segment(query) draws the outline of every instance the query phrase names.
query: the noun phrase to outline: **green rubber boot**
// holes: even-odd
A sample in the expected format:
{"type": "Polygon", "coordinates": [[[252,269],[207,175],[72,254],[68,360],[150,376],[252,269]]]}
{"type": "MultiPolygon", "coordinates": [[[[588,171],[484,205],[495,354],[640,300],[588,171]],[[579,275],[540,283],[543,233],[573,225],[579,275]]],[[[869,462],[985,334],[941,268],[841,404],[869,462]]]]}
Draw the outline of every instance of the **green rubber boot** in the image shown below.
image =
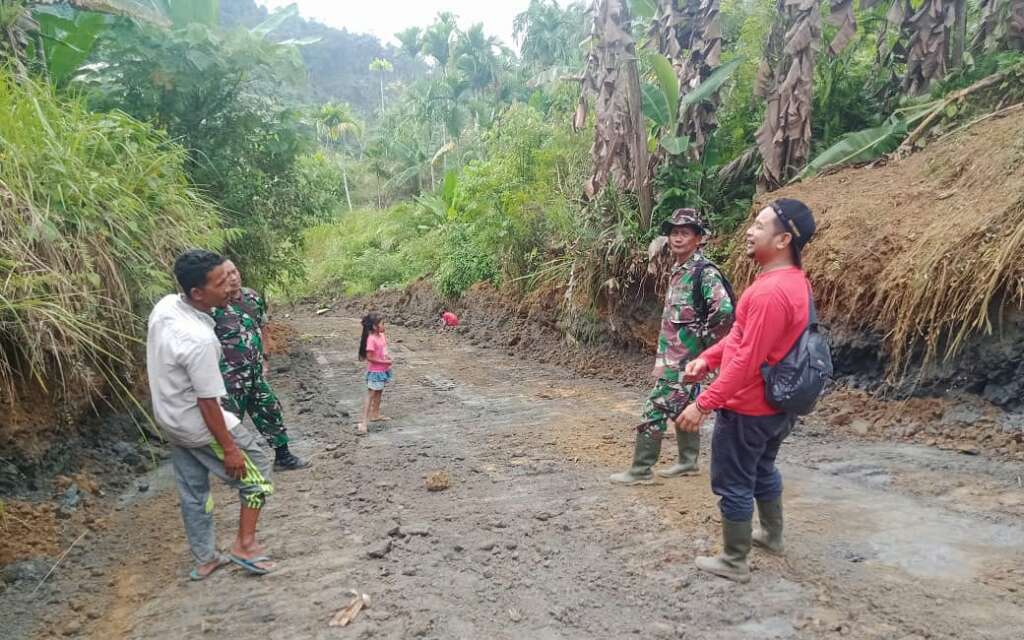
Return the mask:
{"type": "Polygon", "coordinates": [[[752,534],[753,545],[777,555],[782,555],[784,551],[783,536],[783,515],[781,497],[774,500],[757,502],[757,508],[760,525],[752,534]]]}
{"type": "Polygon", "coordinates": [[[658,460],[661,447],[661,439],[638,433],[636,437],[633,461],[631,468],[627,471],[611,475],[608,480],[615,484],[630,486],[640,484],[651,484],[655,481],[651,468],[658,460]]]}
{"type": "Polygon", "coordinates": [[[700,446],[700,432],[685,432],[676,430],[676,438],[678,453],[678,461],[669,468],[656,471],[657,475],[664,478],[672,478],[696,474],[698,470],[697,462],[700,446]]]}
{"type": "Polygon", "coordinates": [[[750,581],[750,572],[747,563],[747,556],[750,552],[752,541],[752,524],[750,520],[740,522],[732,521],[722,518],[723,550],[717,557],[698,556],[695,561],[697,568],[703,571],[740,583],[746,583],[750,581]]]}

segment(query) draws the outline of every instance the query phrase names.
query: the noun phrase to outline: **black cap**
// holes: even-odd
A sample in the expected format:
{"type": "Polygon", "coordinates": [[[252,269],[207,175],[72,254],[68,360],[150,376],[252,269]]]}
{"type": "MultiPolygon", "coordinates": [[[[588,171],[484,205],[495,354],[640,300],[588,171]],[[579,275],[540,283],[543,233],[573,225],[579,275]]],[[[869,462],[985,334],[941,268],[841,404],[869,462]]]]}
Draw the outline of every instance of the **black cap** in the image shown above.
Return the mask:
{"type": "Polygon", "coordinates": [[[798,255],[811,239],[817,229],[813,214],[807,205],[798,200],[783,198],[771,202],[771,207],[781,221],[784,230],[792,235],[792,245],[798,255]]]}

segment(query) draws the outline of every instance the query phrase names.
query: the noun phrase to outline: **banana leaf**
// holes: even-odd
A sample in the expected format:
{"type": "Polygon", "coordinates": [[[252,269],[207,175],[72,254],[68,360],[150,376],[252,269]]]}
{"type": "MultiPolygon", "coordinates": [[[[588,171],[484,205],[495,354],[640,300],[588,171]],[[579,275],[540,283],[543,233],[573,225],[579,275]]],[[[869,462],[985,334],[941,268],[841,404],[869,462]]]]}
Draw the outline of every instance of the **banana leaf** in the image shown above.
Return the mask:
{"type": "Polygon", "coordinates": [[[219,0],[161,0],[161,4],[164,12],[171,20],[175,28],[184,28],[191,24],[201,24],[211,28],[219,24],[219,0]]]}
{"type": "Polygon", "coordinates": [[[670,155],[679,155],[685,153],[689,147],[690,141],[688,136],[666,136],[661,139],[660,143],[670,155]]]}
{"type": "Polygon", "coordinates": [[[259,36],[265,37],[282,25],[287,20],[292,17],[299,15],[298,7],[295,2],[285,7],[274,12],[265,20],[251,29],[253,33],[259,36]]]}
{"type": "Polygon", "coordinates": [[[35,12],[34,17],[38,24],[42,36],[46,66],[51,82],[58,86],[62,85],[78,70],[88,57],[101,33],[107,28],[107,16],[98,13],[88,12],[76,12],[71,20],[51,13],[35,12]]]}
{"type": "Polygon", "coordinates": [[[678,113],[679,101],[679,80],[671,63],[665,56],[658,53],[647,53],[646,59],[653,69],[658,81],[658,84],[665,96],[673,120],[678,113]]]}
{"type": "Polygon", "coordinates": [[[814,176],[826,168],[854,163],[868,162],[895,150],[907,134],[907,126],[904,120],[894,119],[879,127],[848,133],[832,146],[814,158],[792,181],[799,180],[814,176]]]}
{"type": "Polygon", "coordinates": [[[680,109],[684,109],[709,99],[718,91],[731,76],[743,61],[743,59],[738,57],[720,66],[713,72],[702,82],[692,90],[684,94],[680,102],[680,109]]]}
{"type": "Polygon", "coordinates": [[[674,120],[667,98],[662,90],[657,86],[650,84],[644,84],[642,87],[642,108],[644,115],[656,125],[665,130],[671,126],[674,120]]]}
{"type": "Polygon", "coordinates": [[[630,5],[631,13],[634,18],[650,19],[654,17],[656,10],[656,0],[631,0],[630,5]]]}

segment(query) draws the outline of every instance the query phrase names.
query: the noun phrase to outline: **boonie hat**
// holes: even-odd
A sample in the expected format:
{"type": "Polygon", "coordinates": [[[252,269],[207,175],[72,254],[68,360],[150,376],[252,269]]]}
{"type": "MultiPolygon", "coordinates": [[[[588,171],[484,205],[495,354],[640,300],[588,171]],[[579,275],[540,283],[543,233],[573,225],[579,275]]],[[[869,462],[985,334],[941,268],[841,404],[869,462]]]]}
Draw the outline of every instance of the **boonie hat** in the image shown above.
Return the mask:
{"type": "Polygon", "coordinates": [[[695,228],[700,235],[707,235],[708,229],[697,210],[692,208],[679,208],[674,211],[671,217],[663,222],[660,229],[662,234],[668,236],[671,232],[673,227],[682,226],[691,226],[695,228]]]}

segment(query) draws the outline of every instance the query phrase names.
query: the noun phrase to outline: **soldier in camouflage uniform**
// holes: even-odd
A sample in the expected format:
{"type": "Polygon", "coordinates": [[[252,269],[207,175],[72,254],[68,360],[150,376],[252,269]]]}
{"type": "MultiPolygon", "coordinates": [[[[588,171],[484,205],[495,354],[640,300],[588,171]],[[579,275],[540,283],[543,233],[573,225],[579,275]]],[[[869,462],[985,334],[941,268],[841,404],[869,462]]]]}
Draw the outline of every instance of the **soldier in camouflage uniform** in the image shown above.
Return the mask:
{"type": "MultiPolygon", "coordinates": [[[[644,406],[644,422],[637,430],[633,462],[629,470],[610,476],[610,482],[624,485],[647,484],[653,482],[652,467],[659,458],[662,438],[668,424],[696,395],[697,389],[683,381],[682,372],[688,361],[729,333],[734,313],[731,291],[719,270],[703,256],[700,247],[706,235],[706,228],[695,209],[676,209],[670,219],[663,223],[661,230],[668,238],[668,246],[675,260],[667,289],[653,375],[657,380],[644,406]],[[694,278],[699,273],[703,305],[694,300],[694,278]]],[[[659,476],[667,478],[696,474],[700,440],[699,433],[686,433],[676,430],[678,461],[670,467],[657,472],[659,476]]]]}
{"type": "Polygon", "coordinates": [[[240,274],[232,262],[226,261],[234,292],[225,307],[214,309],[212,314],[216,323],[215,331],[222,345],[223,355],[220,366],[228,395],[222,401],[224,408],[242,418],[248,413],[254,425],[275,451],[274,469],[289,470],[307,467],[309,463],[291,453],[288,446],[289,440],[284,424],[281,405],[266,378],[267,361],[263,341],[262,330],[268,319],[266,302],[254,290],[242,287],[240,274]]]}

